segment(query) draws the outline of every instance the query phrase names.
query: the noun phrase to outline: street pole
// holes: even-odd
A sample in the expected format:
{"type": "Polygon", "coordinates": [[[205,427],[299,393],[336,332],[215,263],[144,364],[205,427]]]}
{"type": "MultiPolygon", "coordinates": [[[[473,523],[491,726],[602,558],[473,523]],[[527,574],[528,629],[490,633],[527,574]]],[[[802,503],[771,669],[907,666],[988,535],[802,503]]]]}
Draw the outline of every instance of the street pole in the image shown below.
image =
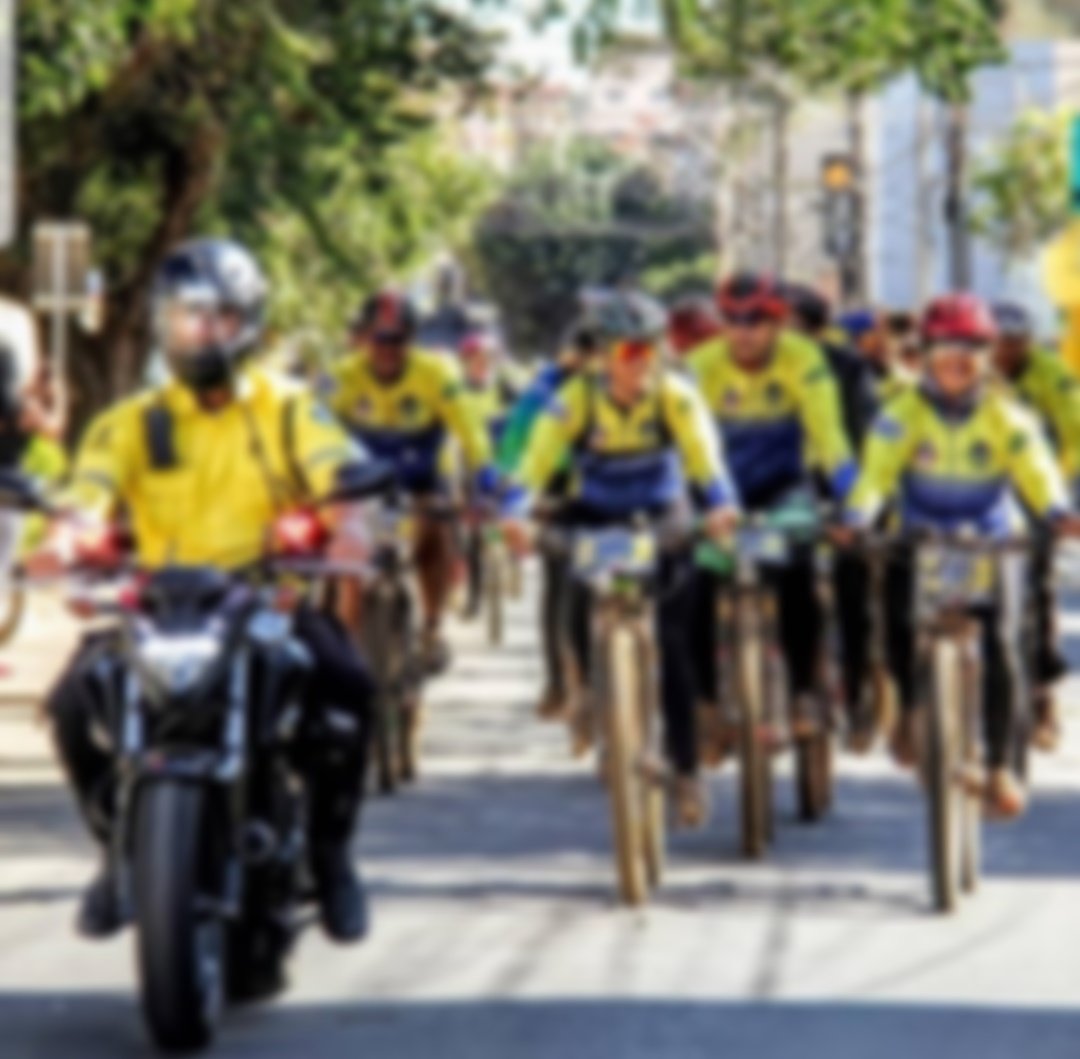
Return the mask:
{"type": "Polygon", "coordinates": [[[937,270],[933,242],[933,179],[931,168],[933,133],[935,110],[932,99],[920,91],[917,107],[916,176],[915,274],[916,309],[921,308],[930,299],[937,270]]]}
{"type": "Polygon", "coordinates": [[[861,92],[849,92],[848,98],[849,151],[853,162],[855,177],[855,222],[858,233],[858,240],[849,260],[845,262],[842,271],[845,301],[849,304],[866,302],[867,296],[867,199],[866,175],[868,170],[866,154],[865,97],[861,92]]]}
{"type": "Polygon", "coordinates": [[[945,209],[948,232],[950,286],[955,291],[970,290],[972,280],[971,240],[967,225],[967,203],[966,199],[967,167],[968,111],[964,104],[951,104],[947,112],[946,147],[947,185],[945,209]]]}
{"type": "Polygon", "coordinates": [[[790,164],[788,141],[790,118],[790,104],[781,96],[777,96],[774,115],[773,170],[774,179],[773,257],[773,268],[776,275],[782,277],[786,275],[787,268],[788,220],[790,164]]]}

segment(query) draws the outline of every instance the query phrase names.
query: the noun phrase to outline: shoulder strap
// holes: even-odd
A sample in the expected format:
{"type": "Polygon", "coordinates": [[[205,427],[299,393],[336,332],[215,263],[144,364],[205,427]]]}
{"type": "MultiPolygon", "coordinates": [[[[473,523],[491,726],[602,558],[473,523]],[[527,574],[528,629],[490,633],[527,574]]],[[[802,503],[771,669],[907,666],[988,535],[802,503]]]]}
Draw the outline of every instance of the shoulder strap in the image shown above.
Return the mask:
{"type": "Polygon", "coordinates": [[[675,444],[675,433],[670,424],[668,410],[669,384],[670,378],[666,371],[661,377],[657,388],[658,420],[661,441],[666,448],[675,444]]]}
{"type": "Polygon", "coordinates": [[[585,446],[591,436],[597,420],[597,387],[595,377],[587,373],[580,376],[581,382],[586,392],[586,407],[584,421],[582,427],[573,441],[573,448],[579,449],[585,446]]]}
{"type": "Polygon", "coordinates": [[[287,396],[282,408],[281,436],[286,465],[294,488],[300,496],[310,495],[310,485],[297,454],[296,439],[296,420],[299,408],[299,395],[294,393],[287,396]]]}
{"type": "Polygon", "coordinates": [[[175,446],[173,415],[162,400],[156,400],[143,411],[144,439],[150,468],[155,471],[164,471],[177,469],[179,463],[175,446]]]}

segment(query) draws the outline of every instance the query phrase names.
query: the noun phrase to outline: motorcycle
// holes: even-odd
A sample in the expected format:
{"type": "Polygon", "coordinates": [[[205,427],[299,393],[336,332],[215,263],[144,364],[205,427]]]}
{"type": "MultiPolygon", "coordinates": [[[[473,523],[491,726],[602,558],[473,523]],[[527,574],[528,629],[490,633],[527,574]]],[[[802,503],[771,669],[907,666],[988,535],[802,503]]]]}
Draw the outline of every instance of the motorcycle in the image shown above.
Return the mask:
{"type": "MultiPolygon", "coordinates": [[[[137,967],[144,1015],[153,1040],[164,1051],[190,1051],[210,1045],[226,1003],[266,996],[280,987],[287,958],[313,890],[307,863],[304,792],[297,773],[298,738],[304,725],[326,725],[339,736],[355,719],[327,708],[317,720],[306,718],[300,704],[313,659],[293,633],[297,582],[312,589],[323,579],[348,573],[320,556],[327,536],[315,510],[284,515],[274,537],[288,545],[239,574],[195,566],[106,574],[82,564],[80,615],[112,618],[110,651],[103,652],[94,672],[102,708],[94,719],[94,738],[115,756],[110,849],[122,919],[135,928],[137,967]]],[[[325,503],[355,501],[381,491],[388,482],[380,467],[360,465],[349,469],[325,503]]],[[[0,508],[54,513],[29,481],[0,473],[0,508]]]]}

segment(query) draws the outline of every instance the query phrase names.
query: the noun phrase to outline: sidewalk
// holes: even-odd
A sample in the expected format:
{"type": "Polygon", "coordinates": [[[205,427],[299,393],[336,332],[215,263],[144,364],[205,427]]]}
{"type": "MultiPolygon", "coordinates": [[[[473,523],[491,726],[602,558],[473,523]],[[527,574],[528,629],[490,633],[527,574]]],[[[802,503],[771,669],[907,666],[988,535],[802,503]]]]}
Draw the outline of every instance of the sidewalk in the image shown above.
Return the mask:
{"type": "Polygon", "coordinates": [[[37,592],[28,602],[22,626],[13,640],[0,648],[0,706],[37,704],[70,657],[79,636],[79,625],[65,610],[57,598],[37,592]]]}

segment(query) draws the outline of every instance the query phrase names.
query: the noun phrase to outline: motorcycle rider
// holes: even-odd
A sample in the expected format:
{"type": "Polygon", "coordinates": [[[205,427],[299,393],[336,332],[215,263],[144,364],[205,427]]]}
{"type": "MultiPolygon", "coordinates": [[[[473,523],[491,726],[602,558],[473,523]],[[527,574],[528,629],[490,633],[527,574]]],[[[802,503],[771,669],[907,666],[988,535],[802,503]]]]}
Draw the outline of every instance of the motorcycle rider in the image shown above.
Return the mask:
{"type": "Polygon", "coordinates": [[[469,403],[460,369],[449,356],[420,350],[413,345],[417,316],[413,305],[399,292],[388,288],[368,297],[352,324],[352,352],[335,363],[325,390],[330,407],[374,455],[394,467],[399,489],[418,500],[415,552],[423,616],[423,652],[427,670],[437,674],[449,665],[449,650],[442,636],[442,621],[453,582],[456,548],[454,526],[431,508],[431,502],[447,495],[448,487],[442,456],[448,434],[459,444],[479,497],[492,497],[498,482],[489,438],[481,419],[469,403]]]}
{"type": "MultiPolygon", "coordinates": [[[[696,350],[687,365],[696,378],[723,442],[735,487],[747,512],[769,511],[795,495],[812,492],[813,471],[820,470],[833,497],[844,499],[858,472],[845,434],[836,382],[818,344],[784,327],[787,309],[780,286],[770,277],[741,273],[721,285],[718,295],[726,335],[696,350]]],[[[822,620],[812,548],[795,548],[789,565],[777,571],[780,630],[792,694],[792,727],[800,734],[814,734],[820,713],[817,694],[822,632],[822,620]]],[[[694,627],[702,697],[706,716],[719,716],[715,699],[715,579],[702,572],[694,627]]]]}
{"type": "MultiPolygon", "coordinates": [[[[510,500],[506,527],[511,546],[523,550],[529,536],[521,517],[568,458],[571,475],[569,502],[558,515],[560,524],[572,529],[625,526],[640,515],[661,524],[684,517],[692,484],[701,499],[708,533],[719,538],[729,533],[737,517],[735,495],[728,480],[718,442],[700,398],[689,381],[662,366],[661,343],[665,320],[661,306],[633,291],[620,293],[599,307],[596,325],[603,345],[604,372],[578,376],[563,386],[540,420],[516,478],[522,491],[510,500]]],[[[668,754],[674,768],[676,813],[683,826],[701,826],[707,813],[706,791],[699,777],[692,658],[686,638],[694,572],[688,555],[678,551],[664,556],[659,570],[657,636],[660,649],[661,695],[668,754]]],[[[588,672],[590,602],[587,590],[576,582],[570,589],[570,627],[577,665],[583,674],[588,672]]],[[[586,692],[575,706],[573,726],[580,751],[589,746],[594,708],[586,692]]]]}
{"type": "MultiPolygon", "coordinates": [[[[262,556],[276,516],[303,501],[329,492],[340,469],[366,457],[329,412],[297,385],[245,365],[262,341],[267,285],[257,263],[241,245],[224,239],[208,238],[187,241],[171,251],[160,266],[152,294],[153,329],[169,370],[168,382],[117,402],[90,424],[79,449],[65,504],[81,512],[76,535],[103,528],[122,505],[130,516],[140,566],[182,565],[239,569],[262,556]]],[[[302,606],[295,618],[296,632],[316,662],[304,705],[309,719],[330,706],[355,720],[351,731],[301,748],[308,799],[311,865],[324,929],[335,941],[355,940],[366,934],[368,916],[363,889],[351,859],[351,844],[362,796],[371,686],[367,671],[340,624],[330,615],[302,606]]],[[[106,937],[121,926],[113,859],[107,853],[111,822],[112,760],[98,733],[104,717],[97,671],[117,650],[114,634],[90,633],[48,697],[47,709],[59,755],[89,829],[102,845],[103,867],[85,894],[79,916],[79,930],[89,937],[106,937]]],[[[31,572],[53,573],[69,563],[75,543],[72,524],[58,521],[29,563],[31,572]]]]}
{"type": "MultiPolygon", "coordinates": [[[[887,405],[875,424],[865,450],[862,472],[849,501],[848,523],[859,528],[871,526],[886,503],[897,499],[902,529],[952,531],[970,527],[988,537],[1015,535],[1024,525],[1014,497],[1019,495],[1034,517],[1054,525],[1057,531],[1075,535],[1080,519],[1070,513],[1065,482],[1035,421],[1002,390],[990,384],[988,360],[995,334],[994,320],[986,306],[971,294],[941,296],[928,306],[922,324],[924,370],[920,382],[887,405]]],[[[1022,604],[1016,579],[1003,576],[1000,597],[975,612],[982,629],[983,692],[988,770],[984,794],[992,813],[1005,819],[1019,814],[1027,803],[1023,787],[1009,766],[1015,712],[1022,671],[1020,645],[1022,604]]],[[[904,764],[913,764],[919,757],[914,605],[915,575],[911,552],[901,551],[892,559],[887,586],[890,662],[899,687],[902,710],[893,742],[894,755],[904,764]]],[[[852,539],[841,531],[841,543],[852,539]]]]}

